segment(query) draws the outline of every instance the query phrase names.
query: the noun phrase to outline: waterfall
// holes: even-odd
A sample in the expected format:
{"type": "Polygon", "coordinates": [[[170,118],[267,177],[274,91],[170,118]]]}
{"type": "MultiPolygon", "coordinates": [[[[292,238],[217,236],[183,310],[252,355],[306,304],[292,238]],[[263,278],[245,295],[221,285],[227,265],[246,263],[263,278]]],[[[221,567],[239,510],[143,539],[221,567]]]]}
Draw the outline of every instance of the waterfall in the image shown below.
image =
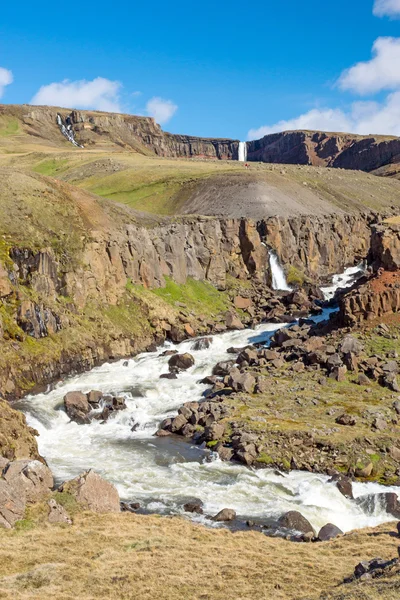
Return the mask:
{"type": "Polygon", "coordinates": [[[79,144],[75,139],[73,130],[71,124],[66,124],[62,118],[60,114],[57,114],[57,123],[62,134],[69,141],[75,146],[81,148],[85,147],[84,146],[79,144]]]}
{"type": "Polygon", "coordinates": [[[238,155],[238,161],[243,162],[245,162],[247,159],[247,143],[245,142],[239,142],[238,155]]]}
{"type": "Polygon", "coordinates": [[[291,291],[291,288],[288,284],[283,270],[279,262],[277,255],[271,249],[269,252],[269,259],[272,277],[272,288],[276,290],[285,291],[291,291]]]}

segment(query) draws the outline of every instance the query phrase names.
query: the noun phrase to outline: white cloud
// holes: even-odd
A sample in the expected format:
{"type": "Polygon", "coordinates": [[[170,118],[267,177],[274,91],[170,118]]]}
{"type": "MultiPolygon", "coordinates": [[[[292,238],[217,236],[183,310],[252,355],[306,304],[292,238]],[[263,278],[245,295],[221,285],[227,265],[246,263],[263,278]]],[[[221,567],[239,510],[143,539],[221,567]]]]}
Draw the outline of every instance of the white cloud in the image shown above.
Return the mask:
{"type": "Polygon", "coordinates": [[[400,90],[388,95],[383,102],[354,102],[347,111],[336,108],[314,109],[293,119],[279,122],[270,126],[266,126],[250,130],[248,136],[249,140],[258,139],[267,134],[291,130],[317,130],[329,132],[349,132],[364,135],[372,134],[393,135],[400,136],[400,90]]]}
{"type": "Polygon", "coordinates": [[[400,0],[375,0],[373,11],[374,15],[379,16],[400,16],[400,0]]]}
{"type": "Polygon", "coordinates": [[[361,94],[375,93],[385,89],[393,90],[400,87],[400,38],[382,37],[375,41],[372,49],[374,56],[370,61],[360,62],[343,72],[338,82],[341,89],[350,91],[361,94]]]}
{"type": "Polygon", "coordinates": [[[154,117],[157,123],[163,124],[169,121],[178,109],[178,106],[174,104],[171,100],[166,100],[162,98],[158,97],[153,97],[147,102],[146,107],[146,111],[149,116],[154,117]]]}
{"type": "Polygon", "coordinates": [[[326,108],[327,109],[313,109],[293,119],[280,121],[270,126],[263,126],[259,128],[250,130],[248,134],[248,139],[257,139],[265,135],[278,132],[292,130],[314,130],[337,131],[348,131],[351,123],[343,110],[326,108]]]}
{"type": "Polygon", "coordinates": [[[13,82],[13,75],[11,71],[2,67],[0,67],[0,98],[3,96],[5,87],[13,82]]]}
{"type": "Polygon", "coordinates": [[[31,100],[31,104],[38,105],[46,105],[97,110],[113,112],[121,112],[121,107],[119,101],[119,92],[121,87],[121,83],[117,81],[112,81],[103,77],[98,77],[91,81],[84,80],[74,81],[65,80],[61,82],[57,82],[42,86],[31,100]]]}

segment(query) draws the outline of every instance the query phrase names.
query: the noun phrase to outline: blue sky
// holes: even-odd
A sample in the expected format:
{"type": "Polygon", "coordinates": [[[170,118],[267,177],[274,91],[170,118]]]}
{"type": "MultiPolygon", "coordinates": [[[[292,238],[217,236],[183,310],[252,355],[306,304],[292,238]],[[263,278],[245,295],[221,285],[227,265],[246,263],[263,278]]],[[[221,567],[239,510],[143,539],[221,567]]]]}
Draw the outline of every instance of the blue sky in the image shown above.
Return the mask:
{"type": "Polygon", "coordinates": [[[0,102],[59,104],[72,107],[107,109],[139,114],[153,114],[166,130],[195,135],[245,139],[280,129],[302,128],[400,134],[400,0],[319,0],[253,1],[248,8],[244,2],[206,0],[196,3],[179,0],[152,3],[117,0],[110,4],[101,1],[59,5],[45,0],[35,4],[21,0],[17,3],[7,2],[2,6],[0,20],[0,102]]]}

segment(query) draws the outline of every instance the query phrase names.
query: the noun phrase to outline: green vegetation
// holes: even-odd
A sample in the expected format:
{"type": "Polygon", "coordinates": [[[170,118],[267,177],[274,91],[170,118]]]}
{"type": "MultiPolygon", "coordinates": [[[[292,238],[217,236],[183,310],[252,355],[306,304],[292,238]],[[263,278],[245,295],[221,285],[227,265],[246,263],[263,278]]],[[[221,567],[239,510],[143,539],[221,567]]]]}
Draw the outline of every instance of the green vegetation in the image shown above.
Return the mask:
{"type": "Polygon", "coordinates": [[[169,304],[176,307],[177,302],[184,303],[188,310],[194,310],[200,314],[213,315],[227,310],[229,306],[228,297],[224,292],[219,292],[211,283],[204,281],[199,281],[189,278],[185,284],[178,284],[168,277],[165,278],[166,283],[165,287],[152,290],[152,293],[161,298],[169,304]]]}
{"type": "Polygon", "coordinates": [[[286,277],[287,277],[287,281],[289,285],[297,286],[301,286],[303,285],[305,280],[305,276],[303,272],[302,272],[297,268],[295,266],[291,265],[288,269],[286,277]]]}
{"type": "Polygon", "coordinates": [[[56,176],[61,173],[65,172],[68,167],[69,161],[68,159],[56,158],[49,159],[43,160],[33,167],[33,171],[47,176],[56,176]]]}
{"type": "Polygon", "coordinates": [[[57,503],[61,505],[66,511],[70,517],[72,517],[83,510],[81,506],[73,495],[67,492],[62,492],[56,491],[58,492],[54,492],[53,497],[57,503]]]}
{"type": "Polygon", "coordinates": [[[15,118],[4,116],[0,118],[0,137],[6,137],[14,135],[19,132],[19,121],[15,118]]]}

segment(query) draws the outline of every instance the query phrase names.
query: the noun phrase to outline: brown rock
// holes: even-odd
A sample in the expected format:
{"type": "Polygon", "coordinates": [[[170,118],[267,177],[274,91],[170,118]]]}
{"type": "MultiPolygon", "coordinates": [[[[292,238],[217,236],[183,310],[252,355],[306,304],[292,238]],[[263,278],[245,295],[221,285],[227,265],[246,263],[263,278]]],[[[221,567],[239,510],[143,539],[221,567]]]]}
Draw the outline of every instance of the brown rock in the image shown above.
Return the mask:
{"type": "Polygon", "coordinates": [[[186,370],[193,366],[195,362],[194,357],[188,353],[182,354],[176,354],[171,357],[168,362],[169,368],[170,370],[177,369],[182,370],[186,370]]]}
{"type": "Polygon", "coordinates": [[[252,306],[252,300],[249,298],[245,298],[240,296],[236,296],[234,299],[234,304],[236,308],[244,310],[252,306]]]}
{"type": "Polygon", "coordinates": [[[394,446],[392,446],[389,451],[391,458],[397,462],[400,462],[400,450],[398,447],[394,446]]]}
{"type": "Polygon", "coordinates": [[[213,517],[212,518],[213,521],[219,522],[223,522],[232,521],[236,519],[236,512],[232,509],[226,508],[224,509],[223,509],[213,517]]]}
{"type": "Polygon", "coordinates": [[[347,498],[349,499],[353,499],[354,497],[353,492],[352,485],[351,481],[348,478],[342,477],[336,483],[338,489],[341,493],[343,495],[347,498]]]}
{"type": "Polygon", "coordinates": [[[369,463],[368,465],[364,467],[360,467],[356,468],[355,473],[356,477],[365,478],[367,478],[371,476],[373,469],[373,463],[369,463]]]}
{"type": "Polygon", "coordinates": [[[321,528],[318,535],[318,539],[323,542],[328,541],[337,537],[340,535],[343,535],[343,533],[338,527],[334,525],[329,523],[330,524],[327,524],[321,528]]]}
{"type": "Polygon", "coordinates": [[[243,330],[245,327],[236,314],[232,312],[228,312],[226,315],[226,326],[228,329],[235,330],[243,330]]]}
{"type": "Polygon", "coordinates": [[[23,518],[26,506],[26,502],[24,496],[15,491],[5,480],[0,479],[0,527],[8,529],[14,526],[17,521],[23,518]]]}
{"type": "Polygon", "coordinates": [[[69,492],[75,497],[77,501],[93,512],[98,513],[115,513],[120,512],[120,501],[118,493],[114,485],[106,481],[93,471],[89,470],[76,478],[63,484],[60,488],[60,491],[69,492]]]}
{"type": "Polygon", "coordinates": [[[95,390],[93,390],[86,394],[87,398],[87,399],[90,404],[98,404],[103,397],[103,393],[101,391],[95,390]]]}
{"type": "Polygon", "coordinates": [[[335,422],[338,424],[345,426],[355,426],[357,422],[356,418],[354,416],[344,413],[336,418],[335,422]]]}
{"type": "Polygon", "coordinates": [[[80,424],[86,424],[90,422],[90,417],[88,416],[91,411],[91,407],[89,403],[86,395],[81,392],[68,392],[64,397],[64,404],[66,412],[70,419],[75,421],[80,424]]]}
{"type": "Polygon", "coordinates": [[[283,515],[279,518],[278,522],[281,527],[302,533],[307,533],[311,532],[315,535],[314,529],[310,523],[300,512],[296,511],[290,511],[283,515]]]}
{"type": "Polygon", "coordinates": [[[27,502],[35,502],[46,496],[50,491],[54,484],[53,476],[50,469],[45,465],[37,460],[31,460],[19,460],[9,463],[3,472],[3,478],[17,494],[27,502]]]}
{"type": "Polygon", "coordinates": [[[68,514],[63,507],[59,504],[54,499],[50,499],[48,503],[49,508],[48,521],[51,523],[63,523],[72,524],[72,520],[69,518],[68,514]]]}
{"type": "Polygon", "coordinates": [[[184,326],[184,329],[186,333],[189,337],[195,337],[195,332],[192,326],[188,323],[187,322],[184,326]]]}
{"type": "Polygon", "coordinates": [[[206,441],[217,441],[223,438],[223,437],[225,433],[225,425],[221,423],[214,422],[210,426],[206,427],[204,432],[206,441]]]}

